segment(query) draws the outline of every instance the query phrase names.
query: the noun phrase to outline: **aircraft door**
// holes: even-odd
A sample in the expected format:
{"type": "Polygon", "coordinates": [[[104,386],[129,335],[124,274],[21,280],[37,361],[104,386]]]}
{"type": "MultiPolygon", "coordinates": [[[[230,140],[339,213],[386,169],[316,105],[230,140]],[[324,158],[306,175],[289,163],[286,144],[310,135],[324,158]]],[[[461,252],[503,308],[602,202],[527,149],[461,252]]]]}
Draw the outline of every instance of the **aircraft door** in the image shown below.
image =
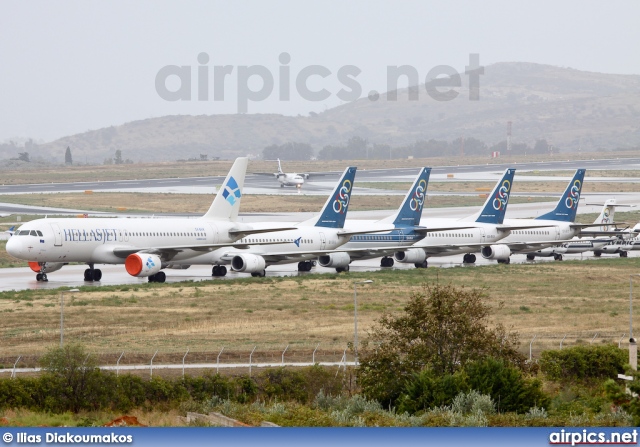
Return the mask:
{"type": "Polygon", "coordinates": [[[480,238],[480,242],[484,244],[485,242],[486,244],[486,234],[484,228],[480,227],[478,230],[479,230],[480,238]]]}
{"type": "Polygon", "coordinates": [[[49,224],[51,225],[53,231],[54,237],[54,245],[57,246],[62,246],[62,233],[58,224],[54,223],[49,224]]]}
{"type": "Polygon", "coordinates": [[[399,243],[400,243],[404,242],[405,238],[405,237],[404,233],[402,229],[399,229],[397,230],[398,234],[398,239],[399,243]]]}
{"type": "Polygon", "coordinates": [[[326,245],[326,238],[324,233],[320,232],[319,234],[320,238],[320,250],[324,250],[326,245]]]}

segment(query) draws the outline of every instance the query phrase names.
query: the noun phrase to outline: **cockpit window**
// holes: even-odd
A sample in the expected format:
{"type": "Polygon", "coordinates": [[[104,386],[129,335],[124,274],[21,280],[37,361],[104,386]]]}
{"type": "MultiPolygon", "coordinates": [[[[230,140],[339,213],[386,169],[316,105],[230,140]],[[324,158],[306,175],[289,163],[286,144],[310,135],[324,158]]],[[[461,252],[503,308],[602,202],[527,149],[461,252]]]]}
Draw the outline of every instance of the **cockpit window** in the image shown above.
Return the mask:
{"type": "Polygon", "coordinates": [[[35,230],[31,230],[30,233],[31,236],[37,236],[37,234],[35,230]]]}
{"type": "Polygon", "coordinates": [[[22,236],[27,235],[29,235],[29,230],[21,230],[18,235],[22,236]]]}
{"type": "Polygon", "coordinates": [[[39,230],[36,231],[38,236],[43,237],[43,233],[39,230]]]}

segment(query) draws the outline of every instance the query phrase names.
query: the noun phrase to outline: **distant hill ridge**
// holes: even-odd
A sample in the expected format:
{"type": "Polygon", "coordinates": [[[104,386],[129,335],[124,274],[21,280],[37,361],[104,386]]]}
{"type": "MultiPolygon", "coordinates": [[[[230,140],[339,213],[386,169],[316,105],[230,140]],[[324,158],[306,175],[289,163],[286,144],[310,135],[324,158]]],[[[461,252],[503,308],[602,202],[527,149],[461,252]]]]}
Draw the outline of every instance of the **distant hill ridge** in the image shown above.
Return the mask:
{"type": "MultiPolygon", "coordinates": [[[[377,102],[365,98],[307,117],[294,117],[271,114],[168,116],[137,121],[73,135],[31,148],[31,156],[63,161],[66,147],[70,146],[75,159],[98,162],[114,156],[115,150],[121,150],[123,157],[138,161],[160,161],[194,157],[204,154],[226,158],[249,154],[260,154],[265,146],[293,141],[309,143],[318,151],[325,145],[342,144],[352,136],[359,136],[373,143],[384,143],[393,146],[407,145],[421,139],[453,140],[459,137],[475,137],[490,145],[506,139],[507,121],[512,121],[512,141],[533,144],[536,139],[544,138],[557,147],[568,150],[591,150],[635,147],[640,145],[640,76],[595,73],[532,63],[505,62],[486,66],[484,74],[480,76],[480,101],[468,100],[467,76],[462,76],[463,84],[456,99],[445,102],[435,101],[428,96],[423,84],[419,88],[419,101],[408,100],[408,89],[399,89],[397,101],[389,101],[384,93],[377,102]]],[[[2,158],[18,156],[0,152],[2,158]]]]}

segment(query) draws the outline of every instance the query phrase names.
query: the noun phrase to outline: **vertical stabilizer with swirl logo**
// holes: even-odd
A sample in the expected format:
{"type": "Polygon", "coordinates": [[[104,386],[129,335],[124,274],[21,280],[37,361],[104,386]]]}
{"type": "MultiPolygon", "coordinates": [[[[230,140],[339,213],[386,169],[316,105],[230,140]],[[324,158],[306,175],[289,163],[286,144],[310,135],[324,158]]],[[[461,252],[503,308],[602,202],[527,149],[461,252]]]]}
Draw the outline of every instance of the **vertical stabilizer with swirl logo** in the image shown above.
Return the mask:
{"type": "Polygon", "coordinates": [[[586,170],[581,168],[576,170],[576,172],[572,179],[569,183],[565,191],[559,200],[554,210],[536,218],[538,220],[550,220],[568,222],[574,222],[576,217],[583,182],[586,170]]]}
{"type": "Polygon", "coordinates": [[[476,217],[475,221],[477,222],[495,224],[502,224],[504,220],[509,198],[512,188],[514,175],[516,170],[513,168],[507,168],[502,178],[497,183],[492,192],[487,198],[482,210],[476,217]]]}
{"type": "MultiPolygon", "coordinates": [[[[431,169],[432,168],[424,167],[421,170],[404,200],[393,220],[394,226],[419,226],[423,208],[425,203],[427,190],[431,169]]],[[[392,220],[391,217],[386,219],[392,220]]]]}
{"type": "Polygon", "coordinates": [[[348,167],[344,172],[340,180],[326,202],[324,206],[320,217],[314,226],[334,228],[343,228],[347,213],[351,194],[353,190],[353,185],[357,167],[348,167]]]}

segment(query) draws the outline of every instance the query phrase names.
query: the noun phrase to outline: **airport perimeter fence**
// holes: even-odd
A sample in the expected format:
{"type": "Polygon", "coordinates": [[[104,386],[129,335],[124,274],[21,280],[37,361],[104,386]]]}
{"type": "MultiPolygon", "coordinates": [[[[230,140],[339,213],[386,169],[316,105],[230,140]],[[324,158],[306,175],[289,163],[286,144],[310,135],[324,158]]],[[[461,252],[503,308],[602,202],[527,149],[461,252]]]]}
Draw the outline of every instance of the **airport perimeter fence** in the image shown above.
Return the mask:
{"type": "MultiPolygon", "coordinates": [[[[342,346],[333,344],[324,348],[320,342],[314,347],[292,347],[284,343],[280,349],[266,348],[255,345],[229,348],[222,347],[208,351],[185,348],[181,351],[175,350],[159,350],[124,351],[93,354],[101,368],[119,373],[127,373],[149,377],[155,376],[174,377],[186,374],[194,375],[217,372],[230,375],[253,374],[264,368],[291,367],[303,367],[317,364],[338,369],[354,366],[354,354],[350,344],[342,346]]],[[[613,344],[622,349],[629,349],[629,333],[597,332],[565,333],[567,334],[532,333],[520,334],[520,351],[531,361],[536,362],[542,351],[599,344],[613,344]]],[[[36,374],[40,373],[39,364],[41,354],[9,355],[0,355],[0,377],[36,374]]]]}

